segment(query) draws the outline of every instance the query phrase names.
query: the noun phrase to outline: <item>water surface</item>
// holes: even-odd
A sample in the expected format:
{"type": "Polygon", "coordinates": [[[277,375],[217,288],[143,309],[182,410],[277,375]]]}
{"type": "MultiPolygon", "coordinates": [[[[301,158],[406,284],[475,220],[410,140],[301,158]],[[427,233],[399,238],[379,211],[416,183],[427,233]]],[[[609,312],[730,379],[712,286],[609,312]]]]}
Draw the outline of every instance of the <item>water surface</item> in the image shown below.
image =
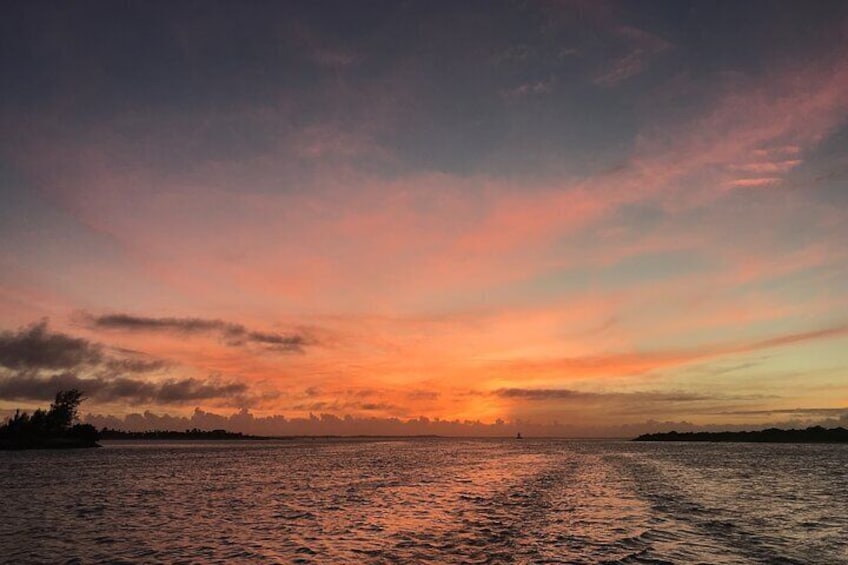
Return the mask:
{"type": "Polygon", "coordinates": [[[7,563],[105,562],[408,563],[787,563],[848,564],[848,445],[634,443],[619,441],[410,439],[385,441],[191,442],[115,442],[97,450],[0,452],[0,560],[7,563]]]}

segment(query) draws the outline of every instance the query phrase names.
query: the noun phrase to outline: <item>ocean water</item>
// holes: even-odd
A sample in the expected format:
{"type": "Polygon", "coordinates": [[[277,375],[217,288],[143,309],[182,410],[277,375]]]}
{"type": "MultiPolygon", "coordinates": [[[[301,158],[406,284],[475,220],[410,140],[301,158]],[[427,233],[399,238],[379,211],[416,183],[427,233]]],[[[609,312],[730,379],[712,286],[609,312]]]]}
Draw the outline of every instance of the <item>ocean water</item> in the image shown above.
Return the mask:
{"type": "Polygon", "coordinates": [[[848,563],[848,445],[813,445],[640,443],[616,441],[412,439],[383,441],[178,442],[114,442],[99,450],[0,452],[0,561],[7,563],[199,563],[678,563],[741,564],[848,563]]]}

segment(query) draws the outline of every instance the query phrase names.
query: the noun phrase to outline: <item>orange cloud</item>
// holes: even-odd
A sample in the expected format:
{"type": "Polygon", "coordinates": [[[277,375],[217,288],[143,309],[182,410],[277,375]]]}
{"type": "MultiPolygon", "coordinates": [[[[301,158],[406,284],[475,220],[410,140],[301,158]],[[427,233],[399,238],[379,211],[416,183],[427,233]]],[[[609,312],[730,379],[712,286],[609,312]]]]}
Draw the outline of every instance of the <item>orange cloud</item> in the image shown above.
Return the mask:
{"type": "MultiPolygon", "coordinates": [[[[312,327],[333,339],[320,339],[302,355],[285,357],[234,348],[206,335],[192,348],[172,335],[118,335],[109,338],[111,346],[140,350],[171,361],[189,378],[217,374],[240,379],[261,391],[257,407],[266,411],[323,409],[385,415],[411,414],[497,416],[492,399],[466,392],[506,386],[636,376],[704,360],[845,336],[844,325],[759,340],[717,342],[696,332],[730,331],[740,324],[780,318],[795,328],[802,309],[821,311],[838,302],[811,298],[801,305],[793,294],[761,286],[745,296],[746,287],[828,267],[845,258],[835,246],[811,245],[798,249],[776,240],[775,225],[789,225],[794,217],[815,218],[818,233],[807,227],[802,236],[835,242],[847,217],[840,209],[786,194],[778,205],[757,199],[762,191],[723,191],[722,187],[776,187],[847,115],[848,69],[842,62],[831,68],[816,66],[749,81],[713,99],[703,113],[640,132],[622,166],[578,178],[557,162],[518,178],[414,170],[395,175],[354,166],[359,158],[398,165],[398,156],[369,129],[310,124],[251,160],[198,163],[191,171],[174,174],[122,166],[124,146],[100,130],[77,146],[26,146],[20,160],[51,198],[135,265],[149,286],[115,288],[108,299],[93,293],[85,307],[108,310],[138,303],[148,318],[232,320],[234,325],[276,335],[290,327],[312,327]],[[703,260],[702,271],[665,272],[650,261],[668,250],[703,260]],[[657,210],[657,216],[631,226],[642,204],[657,210]],[[294,174],[304,162],[318,166],[312,174],[294,174]],[[640,279],[629,278],[627,261],[638,264],[640,279]],[[352,392],[367,388],[378,391],[364,400],[352,392]],[[324,391],[307,398],[306,388],[324,391]]],[[[630,30],[623,39],[644,45],[622,57],[599,81],[611,86],[640,73],[664,45],[630,30]]],[[[4,301],[44,303],[43,310],[61,311],[79,306],[61,280],[51,294],[2,288],[4,301]]],[[[317,49],[315,57],[333,68],[355,64],[343,54],[317,49]]],[[[95,287],[103,274],[96,265],[74,280],[81,287],[95,287]]],[[[269,111],[282,123],[286,108],[269,111]]],[[[828,289],[831,283],[818,281],[810,289],[828,289]]]]}
{"type": "Polygon", "coordinates": [[[499,363],[498,374],[508,382],[512,377],[518,382],[530,383],[561,382],[576,381],[587,378],[636,376],[655,370],[684,365],[698,361],[735,354],[745,353],[825,339],[840,338],[848,335],[848,326],[843,325],[811,331],[782,335],[760,340],[732,343],[709,344],[690,349],[665,350],[630,353],[617,353],[542,360],[512,360],[499,363]]]}

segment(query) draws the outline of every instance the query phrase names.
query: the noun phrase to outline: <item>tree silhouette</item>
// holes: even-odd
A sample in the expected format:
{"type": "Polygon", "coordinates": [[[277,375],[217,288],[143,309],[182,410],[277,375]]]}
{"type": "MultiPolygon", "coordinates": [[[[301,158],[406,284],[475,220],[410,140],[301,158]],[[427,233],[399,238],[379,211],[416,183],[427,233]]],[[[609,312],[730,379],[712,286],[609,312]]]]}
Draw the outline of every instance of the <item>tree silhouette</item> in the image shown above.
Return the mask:
{"type": "Polygon", "coordinates": [[[64,391],[59,391],[47,414],[48,425],[52,431],[64,431],[71,427],[74,422],[78,420],[78,412],[79,406],[84,399],[82,391],[75,389],[64,391]]]}
{"type": "Polygon", "coordinates": [[[83,392],[75,389],[58,392],[48,411],[36,409],[31,416],[25,412],[18,411],[0,427],[0,449],[18,449],[55,447],[96,447],[99,434],[91,424],[74,423],[79,419],[79,406],[84,399],[83,392]]]}

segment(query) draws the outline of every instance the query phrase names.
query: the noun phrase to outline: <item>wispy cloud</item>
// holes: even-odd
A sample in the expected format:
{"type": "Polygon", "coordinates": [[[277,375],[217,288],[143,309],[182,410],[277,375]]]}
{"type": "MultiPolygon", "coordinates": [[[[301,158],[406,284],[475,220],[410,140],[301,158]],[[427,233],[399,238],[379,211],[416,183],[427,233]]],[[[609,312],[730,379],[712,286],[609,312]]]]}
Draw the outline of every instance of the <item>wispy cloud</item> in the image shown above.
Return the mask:
{"type": "Polygon", "coordinates": [[[502,91],[503,98],[508,101],[515,101],[530,96],[536,96],[549,94],[553,92],[555,84],[555,80],[552,76],[547,79],[524,83],[513,88],[502,91]]]}
{"type": "Polygon", "coordinates": [[[799,159],[794,159],[790,160],[751,162],[737,165],[730,166],[734,170],[750,173],[760,174],[777,173],[785,173],[796,167],[803,162],[799,159]]]}
{"type": "Polygon", "coordinates": [[[733,410],[717,412],[715,414],[723,415],[744,416],[782,414],[806,416],[840,416],[848,414],[848,407],[825,408],[817,407],[809,407],[811,408],[773,409],[747,410],[733,410]]]}
{"type": "Polygon", "coordinates": [[[719,399],[723,397],[679,391],[671,392],[647,391],[643,392],[602,392],[582,391],[567,389],[502,388],[494,391],[493,395],[507,399],[515,399],[535,401],[602,401],[606,400],[625,401],[629,400],[643,402],[694,402],[719,399]]]}
{"type": "Polygon", "coordinates": [[[625,54],[611,61],[593,80],[595,84],[605,87],[613,87],[645,71],[655,57],[671,48],[672,44],[656,35],[640,29],[629,26],[618,26],[613,30],[616,37],[624,43],[625,54]]]}
{"type": "Polygon", "coordinates": [[[298,411],[321,412],[332,414],[343,414],[351,412],[357,413],[368,412],[375,412],[392,414],[405,415],[407,411],[406,409],[397,405],[387,402],[335,401],[315,401],[295,405],[291,408],[298,411]]]}
{"type": "MultiPolygon", "coordinates": [[[[706,344],[699,347],[628,353],[614,353],[599,355],[541,360],[511,360],[496,362],[491,367],[505,369],[505,376],[516,371],[527,379],[549,380],[555,376],[573,378],[598,377],[621,377],[638,375],[663,368],[685,365],[698,361],[737,354],[754,352],[768,349],[848,336],[848,325],[838,325],[811,331],[786,334],[764,339],[738,342],[706,344]]],[[[575,391],[564,391],[565,396],[575,391]]]]}
{"type": "Polygon", "coordinates": [[[780,184],[782,180],[780,177],[754,177],[750,178],[746,178],[734,179],[728,183],[732,187],[748,188],[753,187],[762,187],[780,184]]]}
{"type": "Polygon", "coordinates": [[[735,188],[754,188],[778,185],[782,183],[785,175],[803,162],[798,156],[801,148],[795,145],[771,147],[750,151],[753,160],[730,164],[727,168],[734,174],[741,174],[746,176],[728,181],[728,186],[735,188]]]}

